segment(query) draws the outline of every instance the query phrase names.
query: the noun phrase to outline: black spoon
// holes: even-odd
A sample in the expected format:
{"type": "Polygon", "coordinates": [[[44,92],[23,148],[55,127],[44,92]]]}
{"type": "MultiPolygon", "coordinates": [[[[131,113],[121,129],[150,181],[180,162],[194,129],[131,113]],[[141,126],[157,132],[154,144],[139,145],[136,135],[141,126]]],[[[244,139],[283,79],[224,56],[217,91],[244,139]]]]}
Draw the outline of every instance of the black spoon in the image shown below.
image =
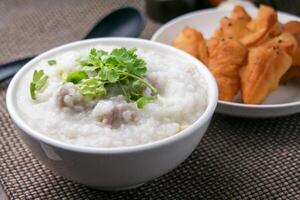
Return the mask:
{"type": "MultiPolygon", "coordinates": [[[[136,9],[131,7],[125,7],[127,8],[122,8],[114,11],[106,16],[95,25],[90,31],[83,39],[86,39],[102,37],[138,37],[143,30],[145,26],[145,19],[143,15],[136,9]]],[[[34,57],[30,57],[24,59],[12,62],[6,64],[0,65],[0,82],[1,82],[11,77],[23,66],[34,57]]]]}

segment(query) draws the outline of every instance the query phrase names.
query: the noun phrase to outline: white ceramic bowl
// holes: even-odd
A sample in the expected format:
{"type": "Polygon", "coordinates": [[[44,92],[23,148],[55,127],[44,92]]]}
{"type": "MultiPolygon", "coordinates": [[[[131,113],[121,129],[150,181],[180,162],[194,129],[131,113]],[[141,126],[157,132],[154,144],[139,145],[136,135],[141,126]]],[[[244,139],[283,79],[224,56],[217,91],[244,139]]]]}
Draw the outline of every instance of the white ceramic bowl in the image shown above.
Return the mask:
{"type": "Polygon", "coordinates": [[[173,169],[187,158],[196,147],[204,134],[209,124],[217,103],[217,87],[214,78],[206,68],[193,57],[172,47],[154,42],[140,39],[118,38],[104,38],[102,39],[95,39],[76,42],[58,47],[46,52],[35,58],[25,65],[13,78],[8,88],[6,99],[9,113],[19,130],[21,137],[36,157],[50,169],[56,173],[76,182],[98,189],[109,190],[118,190],[131,188],[137,186],[166,173],[173,169]],[[40,61],[69,50],[99,44],[103,44],[127,47],[141,47],[145,49],[151,49],[161,53],[183,58],[194,64],[206,80],[208,89],[208,105],[202,116],[191,126],[180,133],[165,139],[152,143],[129,147],[111,148],[97,148],[77,146],[61,142],[50,138],[36,131],[30,127],[22,120],[16,107],[15,95],[18,88],[19,80],[29,69],[33,67],[40,61]]]}
{"type": "MultiPolygon", "coordinates": [[[[278,89],[271,93],[265,101],[260,105],[256,105],[242,104],[239,94],[234,102],[219,101],[216,111],[220,113],[234,116],[256,118],[263,118],[283,116],[293,114],[300,112],[300,79],[296,79],[296,80],[289,82],[285,85],[280,85],[278,89]]],[[[211,37],[214,31],[219,27],[220,21],[224,16],[229,16],[233,8],[232,6],[227,8],[210,9],[193,12],[179,17],[169,22],[156,31],[151,40],[170,45],[179,32],[181,31],[183,27],[188,26],[193,27],[202,32],[206,38],[211,37]]],[[[278,18],[280,22],[285,23],[291,20],[300,20],[300,18],[283,12],[278,12],[278,18]]],[[[250,7],[246,9],[251,16],[255,17],[258,9],[250,7]]]]}

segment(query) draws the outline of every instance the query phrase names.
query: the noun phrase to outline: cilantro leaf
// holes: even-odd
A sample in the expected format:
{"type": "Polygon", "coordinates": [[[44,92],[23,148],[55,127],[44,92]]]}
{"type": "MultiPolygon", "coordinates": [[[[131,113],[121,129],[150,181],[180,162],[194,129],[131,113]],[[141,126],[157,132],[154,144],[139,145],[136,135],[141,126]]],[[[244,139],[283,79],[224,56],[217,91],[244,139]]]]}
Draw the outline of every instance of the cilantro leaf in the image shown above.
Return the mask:
{"type": "Polygon", "coordinates": [[[132,82],[132,88],[135,92],[140,93],[141,93],[146,89],[146,85],[141,81],[140,80],[136,80],[132,82]]]}
{"type": "Polygon", "coordinates": [[[40,71],[35,70],[33,76],[33,82],[36,82],[40,80],[44,74],[44,71],[42,70],[38,70],[40,71]]]}
{"type": "Polygon", "coordinates": [[[78,71],[80,70],[76,71],[73,71],[68,73],[67,76],[66,81],[69,82],[75,83],[75,84],[80,82],[83,79],[88,78],[88,76],[86,72],[82,71],[78,71]]]}
{"type": "Polygon", "coordinates": [[[48,60],[48,64],[51,66],[57,64],[56,60],[48,60]]]}
{"type": "Polygon", "coordinates": [[[30,84],[30,90],[31,98],[34,100],[36,100],[36,93],[42,89],[46,84],[48,79],[48,76],[44,74],[44,71],[42,70],[35,70],[33,74],[33,78],[31,83],[30,84]]]}
{"type": "Polygon", "coordinates": [[[35,85],[32,81],[30,84],[30,90],[31,98],[34,100],[36,100],[36,92],[35,85]]]}
{"type": "Polygon", "coordinates": [[[147,104],[150,102],[151,102],[157,99],[157,97],[155,96],[144,96],[140,98],[136,101],[137,107],[141,109],[142,108],[147,104]]]}
{"type": "Polygon", "coordinates": [[[79,88],[82,95],[93,99],[95,98],[102,97],[106,96],[107,93],[103,83],[96,78],[92,77],[94,78],[85,79],[79,84],[79,88]]]}
{"type": "Polygon", "coordinates": [[[145,61],[137,57],[137,56],[135,53],[137,49],[134,48],[132,49],[127,50],[126,48],[121,48],[117,49],[113,49],[113,50],[110,55],[119,66],[126,69],[128,72],[138,76],[143,76],[146,72],[146,65],[145,61]]]}
{"type": "Polygon", "coordinates": [[[113,83],[117,82],[119,80],[119,76],[120,76],[114,69],[107,67],[103,67],[100,72],[99,75],[100,79],[104,81],[109,81],[107,82],[113,83]]]}
{"type": "Polygon", "coordinates": [[[103,66],[103,62],[101,58],[102,56],[107,54],[108,53],[102,50],[98,50],[98,51],[94,48],[90,50],[90,53],[87,61],[87,65],[90,66],[96,66],[101,67],[103,66]]]}

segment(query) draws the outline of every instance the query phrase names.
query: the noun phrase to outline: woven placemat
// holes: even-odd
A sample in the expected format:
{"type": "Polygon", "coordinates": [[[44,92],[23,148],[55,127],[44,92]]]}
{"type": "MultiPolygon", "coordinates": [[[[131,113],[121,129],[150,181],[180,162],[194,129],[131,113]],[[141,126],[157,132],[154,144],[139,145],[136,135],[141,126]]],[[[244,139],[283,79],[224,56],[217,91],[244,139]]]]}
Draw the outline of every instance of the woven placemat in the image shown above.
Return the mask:
{"type": "MultiPolygon", "coordinates": [[[[21,141],[13,124],[9,117],[5,107],[5,92],[8,82],[0,84],[0,183],[10,199],[128,199],[132,200],[141,199],[300,199],[300,115],[274,119],[255,120],[234,118],[215,114],[210,127],[194,153],[186,161],[173,171],[136,189],[120,192],[102,192],[74,183],[54,174],[37,161],[21,141]]],[[[0,63],[31,55],[70,41],[80,39],[100,16],[115,8],[126,5],[132,5],[143,10],[143,2],[138,0],[134,1],[89,0],[85,1],[68,0],[47,1],[33,0],[21,1],[14,0],[0,1],[0,63]]],[[[147,26],[141,37],[148,38],[158,28],[158,24],[148,20],[147,26]]]]}

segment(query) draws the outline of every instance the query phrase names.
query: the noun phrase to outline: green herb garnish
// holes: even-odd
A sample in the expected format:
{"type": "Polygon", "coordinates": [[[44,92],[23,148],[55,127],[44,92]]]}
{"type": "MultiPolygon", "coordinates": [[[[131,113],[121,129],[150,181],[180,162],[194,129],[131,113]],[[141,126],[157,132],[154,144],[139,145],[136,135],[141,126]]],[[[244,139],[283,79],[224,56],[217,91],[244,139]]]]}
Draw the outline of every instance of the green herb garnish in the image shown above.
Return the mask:
{"type": "Polygon", "coordinates": [[[30,84],[30,90],[31,98],[34,100],[36,100],[36,93],[42,89],[46,84],[47,83],[48,77],[49,76],[45,75],[43,70],[35,70],[33,75],[33,79],[31,83],[30,84]]]}
{"type": "Polygon", "coordinates": [[[51,66],[57,64],[56,60],[48,60],[48,64],[51,66]]]}
{"type": "Polygon", "coordinates": [[[82,71],[73,71],[67,74],[67,76],[66,81],[69,82],[73,82],[74,84],[78,83],[83,79],[89,78],[88,77],[88,76],[86,72],[82,71]]]}
{"type": "Polygon", "coordinates": [[[136,102],[138,108],[142,108],[148,103],[157,99],[157,96],[142,96],[144,97],[140,97],[136,102]]]}
{"type": "Polygon", "coordinates": [[[114,94],[122,94],[125,98],[127,102],[133,101],[136,102],[138,108],[143,108],[148,103],[156,99],[157,97],[157,89],[148,82],[144,77],[147,70],[145,61],[140,58],[135,54],[136,50],[135,48],[130,49],[120,48],[113,49],[110,53],[102,50],[97,50],[94,48],[90,50],[89,55],[80,59],[79,63],[81,67],[79,70],[70,72],[67,75],[66,81],[71,82],[77,85],[82,95],[91,98],[102,98],[111,93],[114,94]],[[149,88],[151,92],[151,96],[146,96],[145,93],[146,88],[149,88]]]}
{"type": "Polygon", "coordinates": [[[79,83],[79,88],[82,94],[83,95],[92,98],[103,97],[107,94],[106,90],[104,86],[104,83],[98,80],[94,77],[91,78],[85,79],[84,79],[80,85],[79,83]]]}

